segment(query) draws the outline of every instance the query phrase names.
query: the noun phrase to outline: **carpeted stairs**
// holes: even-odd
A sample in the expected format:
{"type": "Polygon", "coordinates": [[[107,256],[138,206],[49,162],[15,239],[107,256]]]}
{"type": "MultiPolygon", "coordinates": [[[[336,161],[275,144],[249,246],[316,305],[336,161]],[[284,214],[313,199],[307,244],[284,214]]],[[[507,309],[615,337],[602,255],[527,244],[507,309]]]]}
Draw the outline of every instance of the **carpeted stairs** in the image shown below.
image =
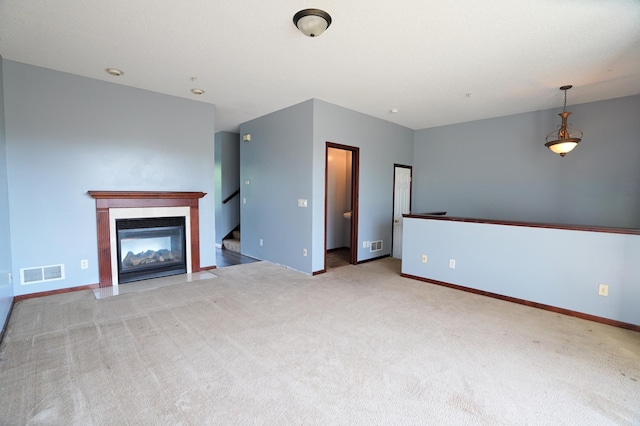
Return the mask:
{"type": "Polygon", "coordinates": [[[234,230],[228,237],[223,240],[223,248],[232,251],[239,253],[241,252],[240,235],[240,230],[234,230]]]}

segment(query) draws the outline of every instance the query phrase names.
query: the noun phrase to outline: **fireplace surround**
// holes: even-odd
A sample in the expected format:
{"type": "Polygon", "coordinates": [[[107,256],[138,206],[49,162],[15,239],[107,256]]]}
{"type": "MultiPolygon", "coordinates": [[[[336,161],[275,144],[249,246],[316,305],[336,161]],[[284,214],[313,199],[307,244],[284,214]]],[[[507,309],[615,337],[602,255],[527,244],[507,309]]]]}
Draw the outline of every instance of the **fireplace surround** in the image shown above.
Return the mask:
{"type": "Polygon", "coordinates": [[[98,242],[99,284],[100,288],[118,285],[117,262],[117,244],[115,220],[120,219],[129,219],[176,216],[185,218],[185,237],[187,249],[186,262],[187,272],[198,272],[202,270],[200,265],[199,230],[199,214],[198,207],[199,199],[207,194],[202,192],[166,192],[144,191],[88,191],[88,194],[96,200],[96,211],[98,242]]]}

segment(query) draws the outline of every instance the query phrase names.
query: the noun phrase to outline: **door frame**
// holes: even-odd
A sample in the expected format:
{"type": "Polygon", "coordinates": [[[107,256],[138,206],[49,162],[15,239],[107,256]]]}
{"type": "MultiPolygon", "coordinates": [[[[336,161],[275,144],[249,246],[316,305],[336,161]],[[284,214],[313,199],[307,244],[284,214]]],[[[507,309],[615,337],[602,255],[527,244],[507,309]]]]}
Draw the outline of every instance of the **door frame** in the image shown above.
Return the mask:
{"type": "Polygon", "coordinates": [[[352,214],[350,222],[350,264],[357,264],[358,244],[359,191],[359,160],[360,148],[326,141],[325,152],[325,182],[324,219],[324,266],[323,271],[326,271],[327,257],[327,231],[328,189],[328,156],[330,148],[338,149],[352,152],[351,194],[351,210],[352,214]]]}
{"type": "Polygon", "coordinates": [[[392,229],[391,238],[391,252],[390,256],[393,257],[394,249],[393,242],[394,244],[394,235],[395,229],[394,225],[395,213],[395,201],[396,179],[396,169],[399,168],[409,169],[409,176],[410,180],[409,185],[409,210],[411,213],[412,207],[412,190],[413,178],[412,180],[413,172],[413,166],[395,163],[394,162],[393,183],[392,206],[392,212],[391,225],[392,229]]]}

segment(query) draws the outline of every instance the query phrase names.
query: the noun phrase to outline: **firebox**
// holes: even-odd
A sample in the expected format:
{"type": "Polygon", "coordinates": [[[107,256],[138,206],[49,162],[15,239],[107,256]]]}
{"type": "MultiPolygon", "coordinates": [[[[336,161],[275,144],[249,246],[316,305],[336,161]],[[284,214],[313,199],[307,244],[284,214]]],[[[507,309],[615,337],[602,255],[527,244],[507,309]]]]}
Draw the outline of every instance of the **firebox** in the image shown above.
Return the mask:
{"type": "Polygon", "coordinates": [[[187,273],[186,258],[185,217],[154,217],[152,218],[120,219],[115,220],[116,227],[118,272],[118,283],[124,283],[178,274],[187,273]]]}

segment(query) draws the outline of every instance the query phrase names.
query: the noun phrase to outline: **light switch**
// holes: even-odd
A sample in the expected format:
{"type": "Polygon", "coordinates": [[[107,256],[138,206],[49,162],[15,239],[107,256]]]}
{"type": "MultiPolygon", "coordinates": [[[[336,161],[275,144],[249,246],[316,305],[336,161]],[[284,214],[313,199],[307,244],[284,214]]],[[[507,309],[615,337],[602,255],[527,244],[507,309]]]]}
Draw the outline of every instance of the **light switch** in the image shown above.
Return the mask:
{"type": "Polygon", "coordinates": [[[298,207],[307,207],[307,199],[298,199],[298,207]]]}

